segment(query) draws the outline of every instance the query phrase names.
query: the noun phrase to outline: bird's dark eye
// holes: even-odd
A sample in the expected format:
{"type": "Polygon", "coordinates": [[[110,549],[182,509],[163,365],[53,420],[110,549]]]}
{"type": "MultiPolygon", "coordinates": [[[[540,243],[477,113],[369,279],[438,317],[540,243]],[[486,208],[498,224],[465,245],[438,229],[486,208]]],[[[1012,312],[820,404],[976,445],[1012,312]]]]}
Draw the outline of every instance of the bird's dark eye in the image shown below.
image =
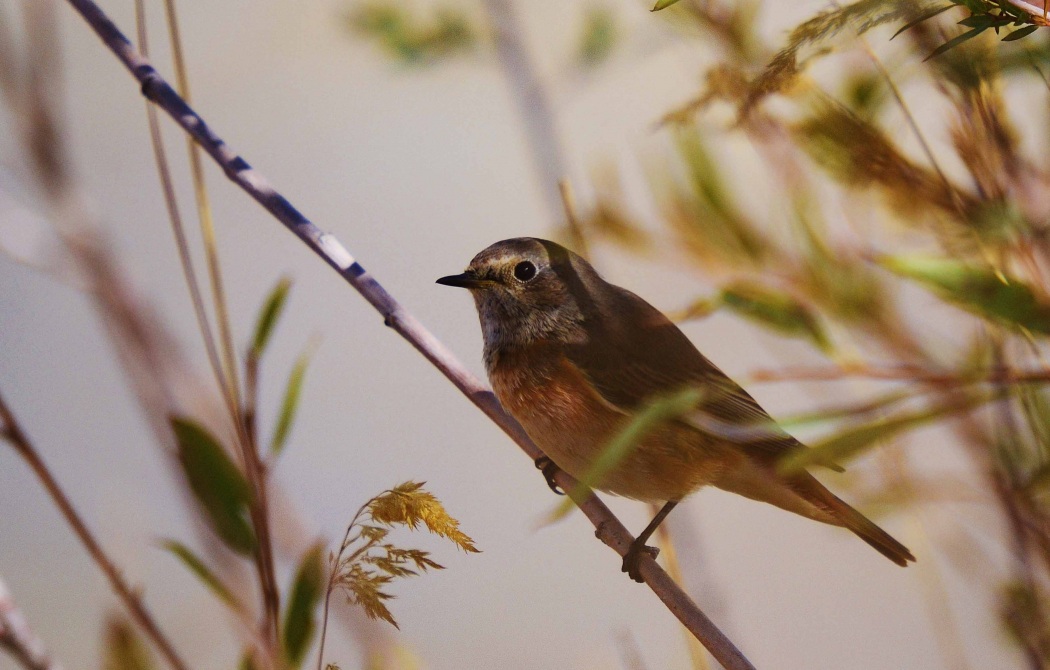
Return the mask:
{"type": "Polygon", "coordinates": [[[513,272],[516,279],[522,282],[528,282],[536,276],[537,270],[534,264],[528,261],[522,261],[516,265],[513,272]]]}

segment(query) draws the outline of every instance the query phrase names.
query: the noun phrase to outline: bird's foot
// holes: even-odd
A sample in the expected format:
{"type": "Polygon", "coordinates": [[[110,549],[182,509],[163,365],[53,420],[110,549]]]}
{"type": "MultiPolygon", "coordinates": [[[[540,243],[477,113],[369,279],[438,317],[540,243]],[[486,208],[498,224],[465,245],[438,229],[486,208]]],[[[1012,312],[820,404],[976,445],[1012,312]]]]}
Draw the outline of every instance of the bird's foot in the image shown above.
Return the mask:
{"type": "Polygon", "coordinates": [[[643,554],[647,554],[655,560],[659,554],[660,550],[656,547],[646,545],[643,541],[635,540],[623,558],[623,562],[621,571],[627,573],[630,578],[636,582],[641,583],[644,581],[640,573],[640,561],[643,554]]]}
{"type": "Polygon", "coordinates": [[[534,461],[536,468],[542,472],[550,489],[557,495],[565,495],[565,492],[559,487],[554,478],[558,471],[558,467],[548,456],[541,456],[534,461]]]}

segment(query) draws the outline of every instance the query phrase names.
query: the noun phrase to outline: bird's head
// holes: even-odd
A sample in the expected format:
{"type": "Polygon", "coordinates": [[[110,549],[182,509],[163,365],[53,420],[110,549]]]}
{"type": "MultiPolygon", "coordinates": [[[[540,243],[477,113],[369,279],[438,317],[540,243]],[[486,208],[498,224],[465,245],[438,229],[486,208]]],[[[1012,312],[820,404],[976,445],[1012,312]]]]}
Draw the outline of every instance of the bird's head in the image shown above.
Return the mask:
{"type": "Polygon", "coordinates": [[[558,343],[580,342],[584,337],[585,312],[590,301],[587,285],[602,281],[590,265],[578,255],[553,242],[536,238],[515,238],[497,242],[478,253],[463,273],[439,278],[437,284],[467,288],[473,296],[479,314],[487,350],[529,345],[540,340],[558,343]]]}

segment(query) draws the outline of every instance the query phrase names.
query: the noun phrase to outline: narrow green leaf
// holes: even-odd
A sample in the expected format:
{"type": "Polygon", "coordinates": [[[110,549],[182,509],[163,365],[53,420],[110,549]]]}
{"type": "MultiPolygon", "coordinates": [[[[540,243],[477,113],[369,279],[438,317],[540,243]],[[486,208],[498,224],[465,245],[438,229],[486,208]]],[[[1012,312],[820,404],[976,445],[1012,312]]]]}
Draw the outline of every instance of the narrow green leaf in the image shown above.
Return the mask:
{"type": "Polygon", "coordinates": [[[229,590],[212,570],[187,546],[175,540],[166,540],[160,545],[180,560],[189,570],[195,574],[202,583],[225,603],[235,610],[241,610],[241,605],[229,590]]]}
{"type": "Polygon", "coordinates": [[[703,394],[701,390],[691,387],[687,387],[673,394],[656,398],[637,412],[620,432],[611,440],[578,483],[578,488],[552,512],[549,518],[550,523],[559,520],[571,511],[573,504],[571,499],[575,494],[582,493],[588,488],[600,483],[604,476],[612,470],[626,458],[651,431],[662,423],[679,417],[696,407],[703,394]]]}
{"type": "Polygon", "coordinates": [[[987,29],[987,26],[973,28],[959,35],[938,47],[922,60],[924,62],[928,61],[961,44],[971,39],[987,29]]]}
{"type": "Polygon", "coordinates": [[[309,352],[304,352],[298,358],[290,374],[280,411],[271,442],[271,453],[277,455],[283,450],[292,426],[300,399],[302,387],[307,366],[309,362],[309,352]]]}
{"type": "Polygon", "coordinates": [[[284,656],[292,668],[299,667],[310,645],[316,626],[314,612],[323,594],[324,584],[323,545],[317,544],[305,553],[299,567],[290,594],[283,627],[284,656]]]}
{"type": "Polygon", "coordinates": [[[972,266],[955,260],[924,256],[885,257],[879,261],[885,267],[896,274],[917,281],[938,294],[944,299],[981,316],[1011,325],[1019,326],[1036,333],[1050,334],[1050,305],[1034,292],[1032,288],[1019,280],[1005,277],[986,268],[972,266]]]}
{"type": "Polygon", "coordinates": [[[1001,392],[974,395],[964,402],[941,405],[920,411],[848,428],[814,445],[811,449],[794,451],[780,462],[778,469],[783,474],[795,473],[813,465],[821,465],[828,462],[844,462],[859,455],[876,444],[949,415],[962,412],[1001,396],[1001,392]]]}
{"type": "Polygon", "coordinates": [[[975,28],[980,27],[985,28],[990,27],[1000,22],[998,18],[990,14],[975,14],[959,21],[958,24],[966,27],[975,28]]]}
{"type": "Polygon", "coordinates": [[[654,12],[662,10],[678,2],[680,0],[657,0],[657,1],[652,10],[650,10],[654,12]]]}
{"type": "Polygon", "coordinates": [[[823,351],[829,351],[831,346],[816,315],[806,306],[787,293],[756,284],[745,282],[737,282],[723,288],[721,296],[722,303],[734,311],[783,334],[808,339],[823,351]]]}
{"type": "Polygon", "coordinates": [[[1029,25],[1012,32],[1005,36],[1002,40],[1004,42],[1014,41],[1022,38],[1035,32],[1040,26],[1036,25],[1029,25]]]}
{"type": "Polygon", "coordinates": [[[890,39],[893,39],[909,29],[954,7],[958,5],[952,4],[949,4],[934,8],[929,11],[923,13],[913,20],[907,23],[893,34],[890,39]]]}
{"type": "Polygon", "coordinates": [[[255,534],[249,519],[249,508],[252,498],[250,487],[243,475],[217,440],[202,426],[186,418],[172,417],[171,423],[177,439],[179,460],[195,496],[202,507],[212,528],[230,549],[248,556],[257,548],[255,534]]]}
{"type": "Polygon", "coordinates": [[[266,346],[283,309],[291,286],[291,279],[284,277],[278,281],[268,297],[258,315],[253,342],[253,354],[257,357],[261,357],[262,353],[266,346]]]}

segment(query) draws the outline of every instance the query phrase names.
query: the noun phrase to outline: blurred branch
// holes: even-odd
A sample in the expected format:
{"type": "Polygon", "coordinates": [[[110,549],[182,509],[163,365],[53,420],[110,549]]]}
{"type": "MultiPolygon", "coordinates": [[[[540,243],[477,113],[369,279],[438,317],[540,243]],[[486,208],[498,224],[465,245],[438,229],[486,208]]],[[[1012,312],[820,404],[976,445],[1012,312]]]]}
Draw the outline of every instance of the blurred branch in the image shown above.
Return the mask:
{"type": "Polygon", "coordinates": [[[105,575],[117,597],[122,601],[135,621],[156,645],[174,670],[189,670],[189,666],[185,664],[143,603],[136,589],[126,582],[121,571],[106,553],[89,529],[28,438],[8,406],[0,395],[0,420],[2,424],[0,435],[8,441],[34,472],[88,553],[105,575]]]}
{"type": "Polygon", "coordinates": [[[43,643],[30,628],[25,617],[18,607],[2,578],[0,578],[0,648],[5,650],[27,670],[62,670],[62,665],[48,653],[43,643]]]}
{"type": "MultiPolygon", "coordinates": [[[[511,0],[483,0],[491,24],[498,60],[514,96],[525,130],[527,144],[532,155],[534,169],[548,213],[551,223],[561,220],[564,214],[562,197],[559,191],[559,182],[566,176],[567,167],[550,96],[529,54],[521,24],[511,0]]],[[[579,229],[569,221],[571,245],[575,251],[582,253],[585,249],[579,229]]]]}
{"type": "MultiPolygon", "coordinates": [[[[91,0],[68,0],[140,83],[144,94],[162,108],[216,160],[228,177],[294,233],[360,293],[384,318],[384,323],[400,334],[515,441],[534,460],[542,454],[520,427],[499,405],[493,394],[456,359],[451,352],[398,303],[351,255],[333,235],[323,232],[301,214],[243,159],[235,154],[182,99],[91,0]]],[[[644,558],[640,571],[645,580],[665,605],[711,652],[729,670],[753,669],[752,665],[656,563],[651,558],[644,558]]],[[[635,539],[597,497],[588,493],[573,498],[596,528],[596,536],[623,557],[635,539]]],[[[575,490],[576,482],[565,473],[559,471],[556,482],[566,491],[575,490]]]]}

